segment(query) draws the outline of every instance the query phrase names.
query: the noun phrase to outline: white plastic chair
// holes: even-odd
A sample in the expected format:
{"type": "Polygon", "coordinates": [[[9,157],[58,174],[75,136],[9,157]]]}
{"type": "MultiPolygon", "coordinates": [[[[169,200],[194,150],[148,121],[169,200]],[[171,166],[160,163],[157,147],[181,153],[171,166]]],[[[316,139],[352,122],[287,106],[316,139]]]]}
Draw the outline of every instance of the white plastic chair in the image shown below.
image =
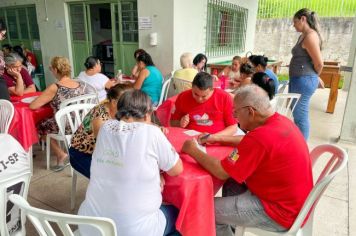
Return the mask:
{"type": "Polygon", "coordinates": [[[159,101],[157,107],[161,105],[167,98],[168,92],[169,86],[170,88],[171,80],[173,79],[169,78],[163,83],[163,84],[161,93],[159,101]]]}
{"type": "Polygon", "coordinates": [[[28,202],[22,197],[16,194],[13,194],[9,196],[10,201],[12,202],[21,209],[35,227],[37,231],[40,236],[55,236],[57,235],[54,230],[50,223],[54,223],[57,224],[63,235],[67,236],[80,235],[79,230],[73,232],[69,225],[89,225],[96,228],[103,236],[117,236],[116,226],[113,220],[108,218],[100,217],[96,217],[82,216],[50,211],[37,208],[30,206],[28,202]]]}
{"type": "Polygon", "coordinates": [[[11,102],[8,101],[3,99],[0,99],[0,133],[8,133],[8,130],[13,118],[14,114],[14,107],[11,102]]]}
{"type": "Polygon", "coordinates": [[[296,93],[289,93],[285,94],[276,94],[274,98],[271,102],[273,101],[274,103],[274,107],[275,111],[281,114],[290,118],[292,118],[292,113],[301,95],[296,93]]]}
{"type": "Polygon", "coordinates": [[[312,236],[313,214],[316,206],[320,198],[330,183],[333,179],[346,165],[348,160],[348,156],[346,152],[338,146],[329,144],[323,144],[325,145],[320,145],[314,148],[310,154],[313,166],[314,167],[318,159],[325,154],[329,158],[324,168],[317,179],[314,186],[312,190],[309,194],[305,202],[296,219],[291,227],[288,231],[284,232],[273,232],[267,231],[257,228],[247,228],[237,227],[236,229],[235,236],[243,236],[245,231],[251,232],[256,235],[271,236],[283,235],[284,236],[312,236]],[[303,226],[303,223],[306,218],[309,212],[310,213],[309,217],[306,223],[303,226]]]}
{"type": "MultiPolygon", "coordinates": [[[[61,109],[70,105],[79,104],[98,104],[99,102],[97,95],[98,94],[92,93],[91,94],[87,94],[79,96],[64,100],[60,105],[60,109],[61,109]]],[[[59,134],[49,133],[51,134],[47,134],[46,139],[47,146],[46,147],[46,158],[47,170],[51,169],[50,168],[50,140],[51,138],[57,140],[58,142],[63,141],[64,141],[61,135],[59,134]]]]}
{"type": "MultiPolygon", "coordinates": [[[[70,145],[70,141],[72,136],[78,128],[82,122],[85,116],[96,104],[77,104],[75,105],[68,106],[61,109],[56,113],[55,118],[60,131],[59,133],[64,141],[68,153],[70,145]],[[65,129],[69,124],[70,130],[69,134],[65,129]]],[[[72,180],[71,197],[71,209],[74,209],[75,205],[76,187],[77,179],[77,175],[81,173],[73,170],[72,180]]]]}
{"type": "Polygon", "coordinates": [[[2,163],[0,166],[0,235],[3,236],[26,235],[25,230],[25,216],[21,214],[18,208],[13,206],[8,200],[8,196],[14,193],[20,194],[25,198],[27,198],[31,175],[31,163],[30,158],[21,145],[10,134],[0,134],[0,160],[2,163]]]}
{"type": "Polygon", "coordinates": [[[288,92],[287,88],[289,84],[289,83],[288,79],[287,81],[282,81],[279,83],[278,90],[278,94],[281,93],[286,93],[287,90],[288,92]]]}

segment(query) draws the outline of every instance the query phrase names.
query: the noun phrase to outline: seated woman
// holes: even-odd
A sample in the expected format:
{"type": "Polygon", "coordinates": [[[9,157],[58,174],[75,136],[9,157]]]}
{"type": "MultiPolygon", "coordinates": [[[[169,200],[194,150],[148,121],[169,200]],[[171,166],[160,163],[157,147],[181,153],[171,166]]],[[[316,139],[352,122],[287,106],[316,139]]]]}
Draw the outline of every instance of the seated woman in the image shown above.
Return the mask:
{"type": "Polygon", "coordinates": [[[242,60],[240,56],[234,56],[232,60],[232,62],[231,66],[228,66],[223,69],[219,74],[218,76],[220,77],[222,75],[228,76],[230,79],[230,81],[232,81],[236,78],[237,80],[240,76],[240,72],[241,60],[242,60]]]}
{"type": "MultiPolygon", "coordinates": [[[[84,86],[78,82],[71,79],[71,68],[70,63],[68,59],[63,57],[54,57],[51,61],[50,69],[55,78],[59,81],[50,85],[44,90],[42,94],[33,101],[30,105],[30,109],[37,109],[49,103],[53,110],[54,114],[59,110],[61,102],[67,99],[75,97],[84,94],[84,86]]],[[[52,170],[56,171],[60,171],[64,169],[65,165],[65,161],[67,158],[67,154],[59,146],[56,140],[51,140],[50,144],[57,158],[57,164],[52,170]]],[[[44,120],[39,124],[37,128],[40,135],[46,135],[50,133],[58,133],[59,129],[56,122],[54,117],[44,120]]]]}
{"type": "Polygon", "coordinates": [[[268,95],[270,100],[271,100],[274,98],[275,94],[275,84],[273,79],[269,77],[266,73],[260,72],[258,72],[253,75],[251,80],[253,84],[255,84],[257,85],[267,92],[268,95]]]}
{"type": "Polygon", "coordinates": [[[95,57],[91,56],[86,59],[84,65],[86,69],[87,70],[80,72],[80,73],[77,78],[89,84],[94,87],[97,91],[99,100],[100,102],[104,100],[106,97],[106,89],[108,89],[112,87],[116,83],[115,81],[111,81],[108,77],[101,73],[101,69],[102,69],[100,60],[95,57]]]}
{"type": "MultiPolygon", "coordinates": [[[[137,79],[140,71],[138,67],[138,66],[137,62],[132,69],[131,72],[131,78],[135,80],[137,79]]],[[[138,50],[135,50],[134,54],[134,58],[136,62],[138,56],[143,53],[146,53],[146,51],[142,49],[137,49],[138,50]]]]}
{"type": "Polygon", "coordinates": [[[19,55],[22,59],[22,64],[23,66],[28,72],[31,76],[34,75],[35,69],[36,69],[34,65],[29,61],[25,55],[22,47],[18,45],[15,45],[12,50],[19,55]]]}
{"type": "MultiPolygon", "coordinates": [[[[158,127],[151,124],[151,116],[153,109],[150,98],[140,90],[127,90],[120,98],[117,105],[118,112],[116,116],[117,120],[110,120],[104,123],[100,130],[96,142],[96,146],[92,157],[91,170],[91,176],[84,201],[81,205],[78,213],[79,215],[107,217],[113,219],[117,227],[118,235],[132,236],[143,235],[171,235],[175,230],[174,226],[177,210],[171,205],[163,205],[160,184],[160,169],[171,176],[175,176],[183,172],[183,166],[178,154],[158,127]]],[[[92,227],[79,226],[80,235],[97,235],[92,227]]]]}
{"type": "Polygon", "coordinates": [[[193,60],[193,66],[194,64],[193,68],[197,69],[198,72],[206,71],[206,67],[208,59],[207,58],[204,54],[199,53],[199,54],[196,55],[193,60]]]}
{"type": "Polygon", "coordinates": [[[135,89],[139,89],[146,93],[151,99],[155,107],[157,105],[159,101],[162,88],[163,78],[163,77],[161,73],[155,66],[150,55],[147,53],[143,53],[138,56],[136,60],[137,60],[138,69],[140,70],[139,75],[133,86],[135,89]]]}
{"type": "Polygon", "coordinates": [[[110,119],[114,119],[117,111],[117,102],[118,100],[125,90],[129,89],[131,87],[129,85],[121,84],[117,84],[109,89],[107,93],[107,100],[94,107],[85,117],[82,123],[74,134],[71,140],[71,146],[69,150],[70,160],[71,166],[76,170],[88,178],[90,178],[90,169],[93,151],[94,151],[96,140],[97,135],[101,126],[102,126],[104,122],[110,119]]]}
{"type": "Polygon", "coordinates": [[[22,58],[16,53],[10,53],[4,58],[5,62],[5,71],[3,75],[3,79],[5,79],[10,95],[21,96],[28,93],[36,92],[36,89],[33,81],[30,75],[27,70],[23,67],[22,62],[22,58]]]}
{"type": "Polygon", "coordinates": [[[182,54],[180,58],[180,62],[182,69],[179,69],[174,72],[172,81],[173,85],[173,86],[170,87],[175,90],[169,93],[170,95],[174,95],[178,94],[183,91],[190,89],[192,87],[191,83],[198,72],[194,67],[193,69],[193,61],[192,54],[188,52],[182,54]]]}
{"type": "Polygon", "coordinates": [[[243,86],[251,83],[251,77],[255,72],[253,66],[249,63],[243,63],[240,67],[240,77],[236,78],[236,76],[231,82],[231,88],[235,89],[241,86],[243,86]]]}
{"type": "Polygon", "coordinates": [[[278,91],[279,82],[277,77],[272,70],[268,69],[267,66],[268,58],[260,55],[251,55],[249,58],[249,60],[253,65],[255,67],[255,71],[258,72],[263,72],[267,74],[269,78],[270,78],[274,81],[275,89],[275,93],[279,92],[278,91]]]}

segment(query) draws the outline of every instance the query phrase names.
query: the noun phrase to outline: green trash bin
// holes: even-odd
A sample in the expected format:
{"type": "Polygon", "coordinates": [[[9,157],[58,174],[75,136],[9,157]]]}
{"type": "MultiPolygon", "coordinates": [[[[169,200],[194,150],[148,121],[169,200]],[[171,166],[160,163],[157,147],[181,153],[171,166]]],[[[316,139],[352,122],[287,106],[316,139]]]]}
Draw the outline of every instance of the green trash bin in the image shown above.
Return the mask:
{"type": "Polygon", "coordinates": [[[46,88],[46,86],[44,74],[42,74],[36,73],[34,78],[33,79],[34,82],[37,88],[41,91],[45,90],[46,88]]]}

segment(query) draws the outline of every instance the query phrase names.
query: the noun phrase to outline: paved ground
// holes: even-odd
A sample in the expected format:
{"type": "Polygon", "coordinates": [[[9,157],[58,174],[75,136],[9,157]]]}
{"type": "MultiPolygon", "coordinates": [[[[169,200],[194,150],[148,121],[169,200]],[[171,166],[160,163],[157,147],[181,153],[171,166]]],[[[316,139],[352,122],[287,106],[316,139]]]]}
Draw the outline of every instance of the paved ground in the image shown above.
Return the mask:
{"type": "MultiPolygon", "coordinates": [[[[356,168],[356,150],[356,144],[337,143],[349,151],[349,162],[347,168],[338,176],[333,181],[321,199],[316,209],[314,219],[314,231],[313,235],[342,236],[351,235],[356,235],[356,173],[351,171],[356,168]]],[[[40,150],[40,146],[34,146],[34,152],[36,156],[34,160],[34,175],[31,181],[30,189],[28,199],[31,204],[40,208],[69,213],[76,213],[80,204],[83,200],[85,195],[85,191],[88,181],[84,178],[79,178],[78,185],[76,210],[70,211],[70,198],[71,180],[69,168],[61,172],[57,173],[46,170],[45,161],[45,152],[40,150]]],[[[325,113],[329,90],[325,89],[323,90],[318,90],[312,99],[311,106],[311,121],[312,127],[310,140],[308,143],[311,149],[317,145],[327,143],[335,143],[339,136],[347,93],[339,90],[339,97],[334,114],[325,113]]],[[[32,226],[28,224],[27,229],[27,235],[37,235],[32,226]]]]}

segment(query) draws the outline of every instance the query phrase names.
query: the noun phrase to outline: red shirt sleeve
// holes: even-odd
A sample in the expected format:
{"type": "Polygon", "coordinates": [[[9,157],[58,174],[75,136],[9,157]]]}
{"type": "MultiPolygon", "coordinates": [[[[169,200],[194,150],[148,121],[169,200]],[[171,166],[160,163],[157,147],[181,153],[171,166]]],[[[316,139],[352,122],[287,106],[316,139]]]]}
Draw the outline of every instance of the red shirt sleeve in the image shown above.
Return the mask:
{"type": "Polygon", "coordinates": [[[172,115],[171,120],[179,120],[185,115],[182,110],[182,105],[184,102],[184,97],[181,95],[185,95],[181,93],[182,94],[179,94],[175,102],[175,108],[174,108],[175,110],[173,114],[172,115]]]}
{"type": "Polygon", "coordinates": [[[238,146],[237,145],[238,154],[234,155],[232,154],[226,158],[221,161],[221,164],[225,171],[235,180],[240,183],[244,182],[255,170],[260,164],[264,157],[266,153],[265,148],[259,141],[252,137],[247,134],[242,140],[238,146]]]}
{"type": "Polygon", "coordinates": [[[22,68],[20,72],[21,75],[23,79],[25,86],[27,87],[33,84],[34,84],[34,83],[31,76],[29,74],[27,70],[23,68],[22,68]]]}

